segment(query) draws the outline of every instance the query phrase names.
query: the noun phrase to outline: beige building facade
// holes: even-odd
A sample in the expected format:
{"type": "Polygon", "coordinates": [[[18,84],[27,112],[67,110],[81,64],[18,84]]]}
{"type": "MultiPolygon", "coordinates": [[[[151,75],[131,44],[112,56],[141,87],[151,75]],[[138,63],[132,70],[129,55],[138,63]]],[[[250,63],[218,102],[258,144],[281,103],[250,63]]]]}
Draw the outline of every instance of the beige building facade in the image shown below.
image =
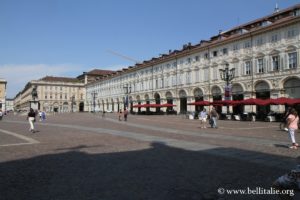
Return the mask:
{"type": "Polygon", "coordinates": [[[28,111],[30,107],[40,110],[48,112],[73,112],[84,111],[84,107],[85,91],[84,83],[75,78],[59,77],[54,77],[48,76],[39,80],[35,80],[28,82],[24,89],[15,97],[14,104],[16,110],[28,111]],[[36,88],[37,93],[37,97],[33,99],[32,92],[36,88]]]}
{"type": "Polygon", "coordinates": [[[3,79],[0,78],[0,111],[1,109],[4,113],[6,110],[6,89],[7,81],[3,79]]]}
{"type": "MultiPolygon", "coordinates": [[[[281,97],[300,98],[300,69],[299,64],[300,50],[300,4],[291,7],[220,33],[195,45],[187,44],[180,50],[171,51],[158,57],[115,72],[98,81],[86,85],[86,100],[87,110],[109,110],[116,111],[128,106],[131,111],[141,112],[141,108],[132,108],[135,104],[154,103],[158,104],[171,103],[177,106],[173,108],[178,114],[203,109],[198,106],[189,106],[188,103],[202,100],[213,101],[225,99],[225,81],[221,78],[220,70],[224,70],[226,66],[235,70],[234,79],[230,81],[231,99],[238,100],[253,98],[276,98],[281,97]]],[[[271,111],[278,112],[284,112],[284,106],[276,105],[268,106],[240,106],[230,107],[230,112],[236,113],[253,112],[266,114],[271,111]]],[[[226,112],[226,106],[217,106],[218,112],[226,112]]],[[[167,107],[160,110],[166,111],[167,107]]]]}

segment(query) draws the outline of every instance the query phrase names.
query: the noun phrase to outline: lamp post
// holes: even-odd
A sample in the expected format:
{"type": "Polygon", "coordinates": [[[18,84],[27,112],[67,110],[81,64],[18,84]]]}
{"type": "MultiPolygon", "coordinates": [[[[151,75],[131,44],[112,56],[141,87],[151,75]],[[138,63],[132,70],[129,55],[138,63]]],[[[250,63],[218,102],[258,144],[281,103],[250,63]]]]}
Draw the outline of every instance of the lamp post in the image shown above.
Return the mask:
{"type": "Polygon", "coordinates": [[[124,105],[124,109],[127,108],[128,108],[128,96],[131,92],[131,85],[130,87],[127,83],[124,87],[123,85],[124,92],[126,96],[125,97],[124,105]]]}
{"type": "Polygon", "coordinates": [[[73,109],[75,98],[74,94],[71,98],[71,111],[73,114],[74,111],[73,109]]]}
{"type": "Polygon", "coordinates": [[[91,94],[93,99],[93,111],[95,114],[95,110],[96,102],[95,101],[97,94],[96,92],[92,92],[91,94]]]}
{"type": "MultiPolygon", "coordinates": [[[[230,64],[226,63],[225,69],[219,69],[221,80],[226,81],[225,92],[225,100],[231,100],[231,90],[230,81],[234,79],[235,75],[235,68],[229,69],[229,65],[230,64]]],[[[227,105],[227,114],[229,114],[229,105],[227,105]]]]}

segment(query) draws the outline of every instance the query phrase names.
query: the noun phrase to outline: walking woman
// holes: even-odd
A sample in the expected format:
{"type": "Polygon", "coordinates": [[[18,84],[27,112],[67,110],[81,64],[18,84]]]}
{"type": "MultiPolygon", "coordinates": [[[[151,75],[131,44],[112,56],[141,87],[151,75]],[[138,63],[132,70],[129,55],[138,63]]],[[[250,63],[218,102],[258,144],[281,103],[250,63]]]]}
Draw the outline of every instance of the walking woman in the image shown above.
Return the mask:
{"type": "Polygon", "coordinates": [[[298,128],[298,124],[299,118],[297,112],[293,107],[290,111],[290,112],[287,118],[287,124],[288,132],[290,136],[292,142],[292,146],[289,147],[292,149],[296,149],[300,146],[296,143],[295,136],[295,130],[299,129],[298,128]]]}
{"type": "Polygon", "coordinates": [[[29,130],[33,133],[35,133],[34,125],[36,114],[32,108],[30,108],[30,112],[28,114],[27,118],[29,122],[30,126],[30,129],[29,130]]]}

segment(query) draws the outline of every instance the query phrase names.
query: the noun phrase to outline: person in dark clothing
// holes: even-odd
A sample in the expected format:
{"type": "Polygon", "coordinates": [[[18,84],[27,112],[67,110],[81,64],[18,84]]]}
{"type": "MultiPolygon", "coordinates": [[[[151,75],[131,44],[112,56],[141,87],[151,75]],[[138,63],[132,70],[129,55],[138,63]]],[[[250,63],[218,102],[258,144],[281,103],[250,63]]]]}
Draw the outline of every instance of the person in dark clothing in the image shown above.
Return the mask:
{"type": "Polygon", "coordinates": [[[127,121],[128,111],[125,107],[124,112],[124,121],[127,121]]]}
{"type": "Polygon", "coordinates": [[[211,127],[213,128],[217,128],[217,121],[218,117],[219,117],[217,112],[215,108],[216,107],[213,107],[210,113],[211,123],[211,127]]]}
{"type": "Polygon", "coordinates": [[[36,114],[32,108],[31,107],[27,117],[28,121],[29,121],[30,127],[29,131],[32,131],[30,132],[35,133],[34,125],[36,114]]]}

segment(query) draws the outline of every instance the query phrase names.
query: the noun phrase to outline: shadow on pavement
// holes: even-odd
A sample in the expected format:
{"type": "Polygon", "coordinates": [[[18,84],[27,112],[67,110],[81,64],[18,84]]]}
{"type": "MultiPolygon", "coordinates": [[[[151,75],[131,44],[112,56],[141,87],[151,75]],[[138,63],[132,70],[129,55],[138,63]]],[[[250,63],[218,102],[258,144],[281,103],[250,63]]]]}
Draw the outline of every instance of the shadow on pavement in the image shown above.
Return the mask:
{"type": "MultiPolygon", "coordinates": [[[[276,195],[218,195],[218,188],[231,189],[245,189],[250,188],[254,190],[258,187],[269,189],[273,181],[279,176],[287,172],[286,170],[246,161],[216,155],[215,151],[229,151],[225,148],[202,151],[189,151],[170,147],[160,143],[153,143],[151,148],[135,151],[98,154],[89,154],[72,149],[68,152],[41,156],[28,159],[0,163],[0,200],[7,200],[45,200],[145,200],[179,200],[238,199],[277,199],[276,195]],[[213,155],[208,151],[214,151],[213,155]]],[[[285,162],[285,158],[277,156],[276,159],[285,162]]],[[[234,149],[238,153],[242,150],[234,149]]],[[[78,147],[79,150],[86,147],[78,147]]]]}

